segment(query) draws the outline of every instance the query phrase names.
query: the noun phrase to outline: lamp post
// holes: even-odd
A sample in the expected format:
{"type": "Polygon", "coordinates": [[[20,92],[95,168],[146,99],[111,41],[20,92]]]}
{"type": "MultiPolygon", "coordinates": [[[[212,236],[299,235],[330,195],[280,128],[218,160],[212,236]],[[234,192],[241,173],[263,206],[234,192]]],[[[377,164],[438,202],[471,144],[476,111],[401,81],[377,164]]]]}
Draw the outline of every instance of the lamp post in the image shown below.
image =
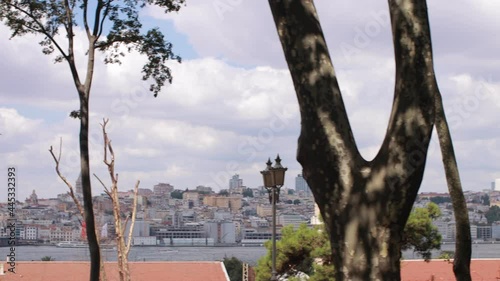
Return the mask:
{"type": "Polygon", "coordinates": [[[271,281],[277,280],[276,267],[276,204],[279,200],[279,195],[280,189],[284,183],[285,173],[287,169],[281,165],[281,160],[279,154],[275,160],[274,168],[270,159],[269,158],[266,164],[267,166],[265,170],[261,171],[261,173],[263,176],[264,186],[269,194],[269,199],[272,206],[272,274],[271,281]]]}

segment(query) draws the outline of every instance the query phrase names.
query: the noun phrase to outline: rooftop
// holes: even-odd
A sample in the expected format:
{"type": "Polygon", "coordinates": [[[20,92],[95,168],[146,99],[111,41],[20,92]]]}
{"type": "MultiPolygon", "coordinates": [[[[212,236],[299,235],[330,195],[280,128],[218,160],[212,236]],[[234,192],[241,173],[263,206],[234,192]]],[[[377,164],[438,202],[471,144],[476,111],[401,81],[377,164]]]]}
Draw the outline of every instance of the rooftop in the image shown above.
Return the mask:
{"type": "MultiPolygon", "coordinates": [[[[225,268],[222,262],[130,262],[129,264],[131,275],[131,279],[135,281],[153,281],[157,280],[168,281],[229,281],[225,268]]],[[[20,261],[15,264],[16,275],[7,271],[11,267],[4,262],[4,269],[5,275],[0,276],[0,280],[5,281],[18,280],[41,281],[87,281],[89,277],[90,263],[70,261],[66,262],[48,261],[32,262],[20,261]]],[[[107,280],[119,280],[118,274],[118,270],[116,262],[106,262],[105,267],[107,280]]]]}
{"type": "MultiPolygon", "coordinates": [[[[452,261],[444,260],[431,260],[429,263],[422,260],[404,260],[401,264],[401,281],[428,281],[432,280],[441,281],[455,281],[453,270],[453,265],[452,261]]],[[[473,259],[471,262],[471,276],[473,281],[496,281],[500,280],[500,259],[473,259]]]]}

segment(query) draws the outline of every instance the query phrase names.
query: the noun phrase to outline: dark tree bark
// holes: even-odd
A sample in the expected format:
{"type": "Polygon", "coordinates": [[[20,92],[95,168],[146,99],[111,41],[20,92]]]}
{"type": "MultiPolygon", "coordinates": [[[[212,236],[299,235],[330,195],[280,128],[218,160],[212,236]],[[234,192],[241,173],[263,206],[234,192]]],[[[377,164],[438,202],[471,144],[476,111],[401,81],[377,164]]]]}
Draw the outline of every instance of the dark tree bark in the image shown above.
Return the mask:
{"type": "Polygon", "coordinates": [[[89,149],[88,138],[89,126],[88,121],[89,119],[88,104],[89,99],[87,95],[80,93],[80,128],[79,141],[80,149],[81,171],[82,188],[84,216],[86,227],[87,240],[88,240],[90,256],[90,281],[99,280],[100,272],[101,258],[98,240],[96,233],[95,221],[93,209],[90,175],[89,160],[89,149]]]}
{"type": "Polygon", "coordinates": [[[471,239],[470,226],[467,207],[462,188],[456,159],[450,132],[443,107],[442,98],[438,90],[436,94],[436,129],[440,144],[447,183],[452,202],[456,224],[456,237],[455,254],[453,270],[457,281],[471,281],[470,269],[471,253],[471,239]]]}
{"type": "Polygon", "coordinates": [[[85,79],[82,85],[77,70],[73,54],[73,44],[70,42],[70,56],[68,63],[72,71],[74,83],[79,95],[80,105],[80,131],[79,138],[81,169],[82,191],[84,206],[84,216],[86,227],[86,231],[90,255],[90,280],[92,281],[100,279],[101,257],[99,243],[96,231],[95,220],[93,205],[90,175],[89,142],[88,138],[89,134],[89,110],[90,92],[94,75],[95,57],[95,49],[96,35],[88,35],[88,42],[89,46],[87,60],[87,69],[85,79]]]}
{"type": "Polygon", "coordinates": [[[297,158],[303,168],[304,176],[312,190],[330,236],[337,281],[346,280],[400,280],[401,235],[422,181],[428,147],[435,119],[434,105],[437,88],[433,67],[432,51],[426,1],[408,0],[389,0],[396,68],[396,84],[392,111],[386,135],[378,154],[372,161],[367,161],[359,154],[348,119],[333,66],[315,8],[312,0],[269,0],[275,22],[295,88],[301,112],[301,132],[298,142],[297,158]]]}

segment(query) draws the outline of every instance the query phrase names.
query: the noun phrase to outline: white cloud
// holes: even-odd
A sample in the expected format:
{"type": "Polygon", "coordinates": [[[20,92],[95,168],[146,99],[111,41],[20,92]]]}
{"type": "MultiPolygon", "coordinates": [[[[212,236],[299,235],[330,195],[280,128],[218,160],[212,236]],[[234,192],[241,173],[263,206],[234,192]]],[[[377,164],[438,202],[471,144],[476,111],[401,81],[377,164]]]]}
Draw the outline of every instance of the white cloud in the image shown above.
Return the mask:
{"type": "MultiPolygon", "coordinates": [[[[141,180],[141,187],[150,188],[157,182],[169,182],[178,188],[194,187],[201,184],[224,189],[231,174],[240,173],[246,186],[255,187],[261,184],[260,172],[265,166],[265,161],[279,152],[289,170],[286,185],[294,187],[294,177],[301,169],[295,158],[300,119],[296,97],[266,1],[244,1],[215,0],[211,1],[192,1],[177,15],[161,16],[157,10],[149,10],[150,14],[173,22],[176,28],[187,36],[201,57],[171,64],[175,84],[166,86],[157,99],[148,90],[148,84],[141,81],[140,66],[145,60],[134,53],[127,55],[122,65],[96,65],[96,75],[91,97],[91,169],[103,179],[107,179],[107,172],[103,163],[101,127],[102,118],[110,118],[108,131],[116,153],[116,168],[120,175],[120,188],[131,189],[136,180],[141,180]],[[214,3],[232,3],[229,10],[214,9],[214,3]]],[[[493,177],[499,177],[498,153],[500,108],[500,84],[498,74],[498,40],[492,32],[499,21],[490,15],[496,6],[490,1],[482,1],[477,5],[461,0],[450,10],[450,2],[429,2],[434,45],[436,69],[455,143],[464,187],[474,189],[487,188],[493,177]],[[471,10],[465,19],[457,15],[471,10]]],[[[61,168],[70,181],[76,180],[79,166],[78,137],[78,121],[68,117],[68,113],[78,107],[77,96],[65,64],[54,65],[50,57],[42,55],[34,37],[25,37],[7,41],[0,55],[2,89],[0,89],[0,138],[2,163],[19,166],[23,187],[18,191],[23,199],[36,187],[43,198],[67,190],[55,175],[53,160],[47,150],[51,144],[57,150],[60,136],[64,142],[61,168]]],[[[387,8],[385,2],[365,1],[342,2],[319,0],[317,5],[355,137],[364,158],[371,159],[377,153],[385,133],[391,108],[394,88],[394,67],[389,26],[385,26],[379,18],[387,8]],[[354,45],[374,22],[380,24],[378,32],[371,32],[366,45],[358,44],[355,55],[345,56],[340,47],[342,43],[354,45]]],[[[439,149],[433,141],[422,190],[446,191],[439,149]]],[[[0,38],[7,38],[9,34],[5,27],[0,26],[0,38]]],[[[100,184],[94,183],[95,192],[101,191],[100,184]]],[[[0,193],[0,202],[6,196],[0,193]]]]}
{"type": "Polygon", "coordinates": [[[191,174],[191,172],[180,166],[174,164],[167,167],[167,169],[164,174],[165,178],[167,178],[174,179],[182,176],[186,176],[191,174]]]}
{"type": "Polygon", "coordinates": [[[7,108],[0,108],[0,127],[2,131],[2,135],[6,137],[22,137],[22,135],[27,133],[42,122],[41,120],[31,120],[20,115],[15,109],[7,108]]]}

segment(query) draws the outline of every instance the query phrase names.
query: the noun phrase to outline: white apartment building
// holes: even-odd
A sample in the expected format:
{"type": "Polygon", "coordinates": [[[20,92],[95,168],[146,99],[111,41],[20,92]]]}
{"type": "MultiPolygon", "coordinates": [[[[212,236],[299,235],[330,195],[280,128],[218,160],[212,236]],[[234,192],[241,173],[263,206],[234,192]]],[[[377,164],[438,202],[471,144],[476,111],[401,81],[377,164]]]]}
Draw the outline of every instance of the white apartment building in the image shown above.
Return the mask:
{"type": "Polygon", "coordinates": [[[500,222],[494,222],[491,227],[492,227],[492,239],[498,240],[499,238],[500,240],[500,222]]]}
{"type": "Polygon", "coordinates": [[[307,223],[307,221],[304,217],[303,215],[297,214],[282,214],[278,216],[278,225],[282,225],[284,227],[288,225],[293,225],[294,229],[296,229],[303,223],[307,223]]]}
{"type": "Polygon", "coordinates": [[[55,226],[50,229],[50,241],[52,242],[71,241],[75,241],[80,240],[81,236],[81,230],[78,228],[74,228],[70,226],[55,226]]]}
{"type": "Polygon", "coordinates": [[[30,240],[37,240],[39,237],[39,226],[35,225],[25,225],[25,231],[24,233],[25,239],[30,240]]]}
{"type": "Polygon", "coordinates": [[[240,175],[236,174],[232,176],[232,177],[229,181],[229,190],[231,190],[243,187],[243,180],[239,178],[239,176],[240,175]]]}
{"type": "Polygon", "coordinates": [[[45,226],[39,226],[38,229],[38,239],[45,241],[49,241],[50,239],[50,228],[45,226]]]}
{"type": "Polygon", "coordinates": [[[217,222],[206,222],[204,225],[204,229],[209,237],[207,238],[212,238],[216,244],[232,244],[236,243],[236,228],[234,222],[230,221],[219,221],[217,222]]]}
{"type": "Polygon", "coordinates": [[[257,217],[250,217],[250,221],[251,227],[256,228],[266,228],[270,226],[269,222],[265,219],[257,217]]]}

